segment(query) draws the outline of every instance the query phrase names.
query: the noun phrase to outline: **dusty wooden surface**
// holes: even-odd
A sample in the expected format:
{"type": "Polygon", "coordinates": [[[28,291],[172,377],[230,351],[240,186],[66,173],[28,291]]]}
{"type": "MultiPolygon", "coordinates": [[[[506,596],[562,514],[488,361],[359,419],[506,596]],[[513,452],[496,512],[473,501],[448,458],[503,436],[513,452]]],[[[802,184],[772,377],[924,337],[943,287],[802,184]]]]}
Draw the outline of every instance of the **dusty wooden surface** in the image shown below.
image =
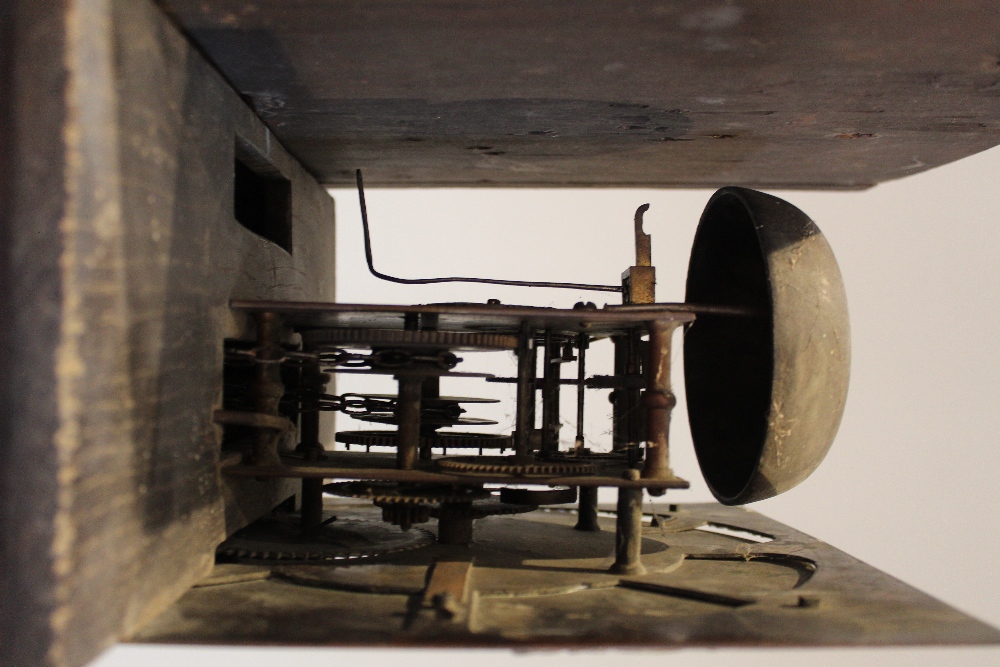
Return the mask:
{"type": "Polygon", "coordinates": [[[211,568],[216,543],[290,493],[288,484],[222,480],[218,471],[220,432],[211,415],[221,404],[222,339],[252,333],[248,320],[228,309],[230,298],[333,299],[334,203],[150,1],[113,0],[58,4],[17,2],[3,9],[14,17],[13,64],[3,72],[13,80],[12,113],[0,130],[5,136],[2,185],[13,194],[3,208],[3,335],[2,470],[0,474],[2,611],[0,663],[79,665],[162,610],[211,568]],[[290,254],[244,229],[233,217],[233,163],[238,137],[292,183],[293,250],[290,254]]]}
{"type": "Polygon", "coordinates": [[[0,458],[0,601],[0,663],[7,665],[42,664],[54,633],[51,622],[56,577],[51,553],[54,539],[59,467],[53,439],[60,423],[55,387],[55,356],[60,338],[61,277],[58,268],[62,246],[60,224],[64,211],[63,183],[64,169],[61,129],[66,119],[66,106],[50,102],[62,98],[67,79],[62,63],[65,30],[59,2],[44,0],[0,3],[0,32],[5,46],[0,64],[5,94],[0,97],[0,207],[0,277],[0,367],[6,380],[0,384],[0,458]]]}
{"type": "MultiPolygon", "coordinates": [[[[706,504],[659,507],[659,527],[645,523],[642,546],[646,574],[624,577],[607,571],[614,559],[614,518],[600,517],[602,532],[574,531],[575,512],[556,510],[478,520],[472,546],[434,545],[349,565],[272,565],[272,576],[264,580],[260,565],[224,565],[141,631],[134,641],[251,644],[417,646],[585,647],[590,646],[642,648],[702,645],[843,646],[1000,643],[1000,632],[817,540],[743,508],[706,504]],[[746,530],[733,536],[704,531],[705,524],[746,530]],[[741,536],[773,540],[760,544],[741,536]]],[[[326,507],[344,520],[379,519],[375,507],[330,502],[326,507]]]]}
{"type": "Polygon", "coordinates": [[[354,168],[363,168],[369,185],[436,186],[716,186],[854,188],[909,175],[1000,144],[1000,13],[990,0],[955,0],[948,2],[742,0],[738,2],[595,0],[568,3],[555,0],[370,1],[329,3],[318,0],[160,0],[295,155],[326,184],[350,185],[354,168]]]}

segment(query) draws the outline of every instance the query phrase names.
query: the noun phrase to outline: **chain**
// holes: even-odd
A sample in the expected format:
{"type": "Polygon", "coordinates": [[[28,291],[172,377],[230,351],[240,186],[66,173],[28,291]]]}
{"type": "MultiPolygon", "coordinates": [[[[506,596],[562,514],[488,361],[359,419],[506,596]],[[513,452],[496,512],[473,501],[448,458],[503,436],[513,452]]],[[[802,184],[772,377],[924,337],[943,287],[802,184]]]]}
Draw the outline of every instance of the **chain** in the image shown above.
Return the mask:
{"type": "Polygon", "coordinates": [[[273,355],[273,348],[266,349],[273,357],[267,358],[259,352],[262,348],[241,349],[233,348],[227,348],[224,352],[224,361],[227,365],[240,366],[250,366],[257,363],[299,364],[316,363],[319,359],[315,353],[311,353],[288,350],[282,350],[280,355],[273,355]]]}
{"type": "MultiPolygon", "coordinates": [[[[224,361],[227,366],[249,368],[257,364],[288,364],[298,366],[317,363],[324,370],[333,371],[337,368],[378,368],[401,369],[415,365],[429,365],[448,372],[462,360],[447,350],[431,353],[389,348],[373,350],[370,354],[349,351],[343,348],[326,348],[316,352],[300,352],[292,350],[281,350],[276,355],[274,348],[233,349],[229,348],[224,351],[224,361]]],[[[299,414],[318,411],[342,412],[350,416],[389,423],[396,418],[397,401],[395,397],[377,397],[354,394],[336,395],[325,393],[328,375],[322,373],[311,386],[301,384],[297,387],[287,385],[280,401],[283,414],[299,414]]],[[[226,388],[228,409],[254,411],[254,403],[249,398],[251,387],[248,381],[227,377],[226,388]]],[[[456,421],[464,410],[455,404],[431,407],[425,406],[421,413],[424,418],[447,423],[456,421]]]]}
{"type": "Polygon", "coordinates": [[[296,364],[319,363],[327,367],[360,368],[402,368],[417,364],[429,364],[446,371],[454,368],[462,359],[448,351],[441,351],[433,354],[417,353],[401,349],[380,349],[367,354],[354,352],[341,348],[329,348],[316,353],[285,351],[278,357],[267,359],[257,353],[257,349],[226,349],[225,354],[225,363],[233,365],[251,365],[255,363],[271,363],[296,364]]]}

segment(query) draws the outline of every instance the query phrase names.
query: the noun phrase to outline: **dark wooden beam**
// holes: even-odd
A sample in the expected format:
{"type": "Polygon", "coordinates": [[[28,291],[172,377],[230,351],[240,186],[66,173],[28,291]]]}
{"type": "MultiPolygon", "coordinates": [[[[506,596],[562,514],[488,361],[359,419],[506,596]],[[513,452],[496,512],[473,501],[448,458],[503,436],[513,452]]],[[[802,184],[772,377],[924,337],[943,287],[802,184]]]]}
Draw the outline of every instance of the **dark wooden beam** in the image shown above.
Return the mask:
{"type": "Polygon", "coordinates": [[[0,662],[4,665],[80,665],[160,612],[213,566],[216,544],[294,492],[291,484],[220,477],[221,431],[211,416],[221,404],[224,338],[253,338],[253,322],[227,307],[233,298],[333,300],[334,202],[151,1],[3,2],[0,21],[4,54],[0,64],[0,194],[0,375],[0,662]],[[291,198],[279,246],[241,225],[234,213],[234,176],[237,154],[263,177],[284,179],[291,198]]]}
{"type": "Polygon", "coordinates": [[[364,168],[367,183],[377,186],[718,186],[730,184],[767,188],[862,188],[947,163],[1000,144],[1000,14],[989,0],[957,0],[950,2],[747,0],[740,3],[518,0],[462,0],[455,2],[376,0],[331,3],[318,0],[160,0],[165,7],[292,152],[325,184],[350,185],[354,168],[364,168]]]}

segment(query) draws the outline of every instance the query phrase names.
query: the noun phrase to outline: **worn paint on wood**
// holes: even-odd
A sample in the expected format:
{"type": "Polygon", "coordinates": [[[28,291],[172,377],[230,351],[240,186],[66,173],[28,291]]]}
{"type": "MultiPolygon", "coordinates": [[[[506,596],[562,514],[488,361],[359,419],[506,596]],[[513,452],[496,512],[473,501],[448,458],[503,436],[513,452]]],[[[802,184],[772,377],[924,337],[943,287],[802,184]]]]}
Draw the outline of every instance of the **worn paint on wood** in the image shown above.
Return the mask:
{"type": "Polygon", "coordinates": [[[13,15],[12,63],[2,69],[17,93],[0,133],[13,138],[4,144],[5,188],[3,247],[4,321],[3,470],[0,490],[3,600],[0,628],[3,664],[78,665],[148,621],[212,567],[215,547],[224,537],[295,491],[288,483],[225,480],[219,475],[220,431],[211,414],[221,406],[223,338],[252,336],[252,323],[227,307],[231,298],[333,299],[333,201],[152,3],[106,0],[93,2],[15,3],[4,11],[13,15]],[[292,253],[242,228],[233,215],[233,178],[236,147],[251,151],[292,184],[292,253]]]}

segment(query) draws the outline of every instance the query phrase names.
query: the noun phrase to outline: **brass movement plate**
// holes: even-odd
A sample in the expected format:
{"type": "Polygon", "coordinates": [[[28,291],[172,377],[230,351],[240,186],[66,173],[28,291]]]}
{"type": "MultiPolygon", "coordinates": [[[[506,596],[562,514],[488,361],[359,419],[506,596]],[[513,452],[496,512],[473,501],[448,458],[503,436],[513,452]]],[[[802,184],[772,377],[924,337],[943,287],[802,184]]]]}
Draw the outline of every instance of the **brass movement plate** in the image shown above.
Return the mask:
{"type": "MultiPolygon", "coordinates": [[[[1000,632],[819,541],[746,509],[709,504],[650,506],[643,534],[644,575],[624,577],[608,573],[614,548],[614,519],[611,512],[601,512],[601,533],[576,532],[574,510],[541,510],[516,516],[491,517],[477,522],[472,547],[434,545],[351,567],[275,565],[267,576],[260,567],[225,565],[202,586],[194,588],[133,638],[134,642],[180,643],[404,646],[494,646],[517,647],[569,646],[674,647],[701,645],[839,646],[1000,643],[1000,632]]],[[[326,507],[344,518],[377,520],[378,510],[366,504],[335,502],[326,507]]]]}
{"type": "MultiPolygon", "coordinates": [[[[326,451],[322,461],[307,461],[299,455],[289,455],[282,458],[282,465],[270,466],[243,464],[236,459],[222,468],[223,475],[232,478],[354,479],[419,484],[491,484],[522,483],[529,480],[534,484],[558,486],[653,488],[663,489],[670,488],[685,489],[689,487],[688,481],[675,476],[664,479],[625,479],[622,474],[626,467],[622,459],[583,459],[594,464],[597,474],[577,474],[573,471],[533,474],[502,472],[474,472],[442,469],[436,463],[446,457],[435,456],[432,461],[419,461],[414,469],[405,470],[396,467],[395,454],[378,452],[326,451]]],[[[566,461],[572,461],[574,457],[566,457],[566,461]]]]}

